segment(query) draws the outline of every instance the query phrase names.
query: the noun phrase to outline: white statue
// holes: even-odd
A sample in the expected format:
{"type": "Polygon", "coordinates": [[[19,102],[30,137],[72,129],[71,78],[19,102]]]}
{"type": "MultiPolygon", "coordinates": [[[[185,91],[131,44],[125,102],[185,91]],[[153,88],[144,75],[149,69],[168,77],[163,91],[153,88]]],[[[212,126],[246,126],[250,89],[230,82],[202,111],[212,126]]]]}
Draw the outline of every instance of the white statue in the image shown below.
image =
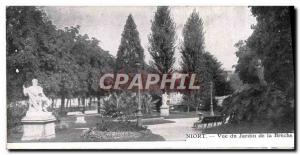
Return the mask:
{"type": "Polygon", "coordinates": [[[165,92],[166,93],[162,94],[162,104],[160,108],[160,115],[163,116],[169,116],[169,107],[167,103],[170,99],[169,100],[169,95],[165,92]]]}
{"type": "Polygon", "coordinates": [[[162,107],[167,107],[168,106],[167,103],[169,99],[169,97],[167,93],[165,92],[166,93],[162,94],[162,107]]]}
{"type": "Polygon", "coordinates": [[[258,59],[256,66],[255,65],[257,75],[261,84],[263,85],[267,85],[267,82],[265,81],[264,74],[264,67],[262,63],[261,59],[258,59]]]}
{"type": "Polygon", "coordinates": [[[45,95],[42,87],[38,86],[38,80],[33,78],[32,82],[32,86],[31,86],[27,88],[23,85],[23,91],[24,95],[29,97],[29,108],[25,116],[26,117],[23,117],[21,121],[23,124],[23,135],[21,140],[23,141],[28,140],[34,140],[47,139],[54,138],[55,136],[55,122],[56,120],[52,113],[47,111],[46,109],[50,104],[51,102],[45,95]]]}
{"type": "Polygon", "coordinates": [[[29,108],[26,115],[29,113],[31,114],[35,113],[36,114],[45,113],[49,113],[46,109],[50,104],[51,102],[45,95],[42,87],[38,86],[38,81],[37,79],[33,79],[32,82],[32,86],[31,86],[27,88],[23,85],[23,91],[24,95],[29,97],[29,108]]]}

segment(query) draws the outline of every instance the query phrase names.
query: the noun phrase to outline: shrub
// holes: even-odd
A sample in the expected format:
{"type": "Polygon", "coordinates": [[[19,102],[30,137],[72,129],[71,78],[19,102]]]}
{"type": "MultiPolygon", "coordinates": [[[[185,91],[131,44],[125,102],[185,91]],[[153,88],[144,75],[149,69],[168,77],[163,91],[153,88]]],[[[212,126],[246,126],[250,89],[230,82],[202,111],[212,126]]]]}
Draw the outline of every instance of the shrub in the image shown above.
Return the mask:
{"type": "Polygon", "coordinates": [[[135,94],[133,93],[127,92],[123,92],[118,94],[116,93],[111,94],[109,98],[105,103],[104,101],[104,116],[109,116],[113,118],[121,118],[126,119],[131,116],[135,114],[137,110],[137,99],[135,94]]]}
{"type": "Polygon", "coordinates": [[[294,123],[294,99],[288,98],[286,94],[273,86],[263,86],[256,84],[252,84],[254,85],[249,85],[239,92],[234,93],[230,97],[226,98],[223,102],[224,109],[222,111],[225,115],[230,116],[230,123],[252,122],[253,123],[266,122],[271,126],[277,126],[281,124],[289,123],[294,123]]]}
{"type": "Polygon", "coordinates": [[[20,102],[12,102],[8,104],[7,109],[7,125],[9,129],[15,127],[19,125],[21,125],[21,120],[26,114],[28,107],[28,105],[27,104],[23,104],[20,102]]]}

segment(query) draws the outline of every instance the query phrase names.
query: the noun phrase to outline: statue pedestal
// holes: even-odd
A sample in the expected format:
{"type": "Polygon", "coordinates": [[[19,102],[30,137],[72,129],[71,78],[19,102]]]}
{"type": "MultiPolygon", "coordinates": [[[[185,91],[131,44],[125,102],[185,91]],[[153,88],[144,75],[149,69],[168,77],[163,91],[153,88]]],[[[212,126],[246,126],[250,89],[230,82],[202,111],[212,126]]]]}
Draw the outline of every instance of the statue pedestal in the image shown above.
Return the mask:
{"type": "Polygon", "coordinates": [[[78,124],[82,124],[86,123],[84,115],[80,112],[81,113],[76,113],[75,115],[76,117],[76,121],[74,122],[78,124]]]}
{"type": "Polygon", "coordinates": [[[169,106],[167,105],[162,105],[160,108],[160,116],[169,116],[169,106]]]}
{"type": "Polygon", "coordinates": [[[48,113],[45,115],[30,115],[26,114],[26,115],[21,121],[23,125],[23,135],[21,141],[31,140],[50,139],[55,137],[55,123],[56,119],[55,118],[51,113],[49,115],[48,113]]]}

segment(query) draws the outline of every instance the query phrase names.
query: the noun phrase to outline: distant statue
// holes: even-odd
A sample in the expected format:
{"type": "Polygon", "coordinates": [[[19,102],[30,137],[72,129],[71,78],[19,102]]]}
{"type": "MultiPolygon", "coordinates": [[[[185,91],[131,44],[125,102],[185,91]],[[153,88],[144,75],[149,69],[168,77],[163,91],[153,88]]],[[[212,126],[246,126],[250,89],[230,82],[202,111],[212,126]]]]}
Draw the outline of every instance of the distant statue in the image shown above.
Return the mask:
{"type": "Polygon", "coordinates": [[[169,101],[169,97],[167,93],[165,92],[166,93],[162,94],[162,107],[164,107],[168,106],[167,103],[169,101]]]}
{"type": "Polygon", "coordinates": [[[265,86],[266,84],[267,86],[267,82],[265,81],[264,74],[264,65],[263,67],[261,59],[258,59],[257,64],[255,68],[256,68],[257,75],[261,84],[265,86]]]}
{"type": "Polygon", "coordinates": [[[28,113],[48,113],[47,109],[46,108],[50,105],[51,101],[46,97],[43,91],[43,88],[39,86],[38,85],[38,81],[37,79],[33,79],[32,82],[32,86],[31,86],[27,88],[23,85],[23,91],[24,95],[29,97],[29,108],[27,112],[28,113]]]}
{"type": "Polygon", "coordinates": [[[162,94],[162,104],[160,108],[160,115],[164,117],[167,116],[169,116],[169,104],[168,106],[167,102],[170,102],[169,95],[165,92],[166,93],[162,94]]]}

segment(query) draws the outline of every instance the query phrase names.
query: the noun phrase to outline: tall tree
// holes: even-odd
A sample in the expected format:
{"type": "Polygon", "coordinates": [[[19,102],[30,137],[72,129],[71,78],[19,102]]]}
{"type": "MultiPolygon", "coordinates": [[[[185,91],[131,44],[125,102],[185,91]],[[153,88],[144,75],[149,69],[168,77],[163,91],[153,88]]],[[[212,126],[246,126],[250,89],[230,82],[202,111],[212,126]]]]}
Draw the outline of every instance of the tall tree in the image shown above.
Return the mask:
{"type": "Polygon", "coordinates": [[[232,97],[228,98],[224,105],[224,113],[232,116],[231,120],[239,123],[243,121],[250,122],[264,122],[264,125],[270,125],[279,127],[283,126],[290,127],[294,122],[294,116],[295,92],[294,87],[295,83],[294,60],[292,31],[293,25],[291,24],[294,11],[294,7],[251,7],[251,12],[256,18],[257,24],[252,27],[254,31],[246,41],[239,41],[236,45],[238,50],[236,54],[239,59],[236,67],[236,71],[243,82],[248,84],[241,90],[233,94],[232,97]]]}
{"type": "Polygon", "coordinates": [[[208,105],[209,104],[210,96],[211,82],[215,83],[214,84],[214,94],[219,95],[223,95],[229,92],[228,88],[229,84],[226,81],[224,76],[222,75],[223,71],[221,68],[221,63],[213,56],[209,53],[205,51],[205,43],[203,22],[198,13],[194,10],[188,19],[183,29],[183,43],[180,51],[182,55],[182,61],[181,66],[184,73],[193,73],[197,75],[197,82],[201,87],[200,91],[193,91],[188,94],[184,94],[189,96],[184,99],[188,99],[187,104],[197,107],[199,104],[201,102],[208,105]]]}
{"type": "Polygon", "coordinates": [[[174,55],[175,47],[175,24],[172,18],[171,19],[170,11],[169,7],[165,6],[161,6],[157,8],[154,18],[153,22],[152,20],[151,33],[149,37],[148,37],[150,45],[149,50],[150,54],[152,57],[154,61],[154,65],[153,66],[156,70],[158,72],[162,74],[172,72],[173,68],[173,65],[175,61],[174,55]]]}
{"type": "Polygon", "coordinates": [[[251,50],[255,51],[265,69],[265,78],[267,82],[272,83],[274,82],[280,89],[286,91],[289,89],[294,89],[294,83],[295,79],[293,43],[292,32],[293,11],[293,7],[251,7],[252,14],[256,17],[257,21],[257,25],[255,25],[253,34],[248,38],[247,43],[251,50]]]}
{"type": "Polygon", "coordinates": [[[188,19],[183,29],[183,44],[181,48],[182,60],[181,66],[183,71],[187,73],[195,73],[201,66],[201,57],[205,52],[204,45],[205,47],[204,37],[203,22],[198,13],[194,10],[188,19]]]}
{"type": "Polygon", "coordinates": [[[61,114],[66,114],[65,107],[65,99],[72,97],[75,93],[80,87],[78,79],[78,73],[77,71],[79,67],[75,60],[75,59],[71,52],[75,43],[75,38],[78,34],[79,30],[79,27],[72,27],[70,28],[66,28],[63,30],[58,30],[56,33],[56,37],[55,42],[51,48],[53,51],[52,57],[56,58],[54,61],[55,65],[52,74],[49,76],[44,78],[45,83],[48,83],[48,92],[54,92],[57,97],[61,98],[61,114]]]}
{"type": "Polygon", "coordinates": [[[65,99],[73,97],[89,97],[96,94],[101,94],[102,90],[99,89],[98,81],[100,74],[110,70],[114,65],[114,59],[108,52],[101,49],[98,45],[98,41],[94,39],[89,39],[87,35],[79,35],[79,26],[62,29],[57,29],[51,22],[41,8],[33,7],[13,7],[7,7],[6,25],[7,29],[6,33],[7,47],[6,53],[7,59],[7,84],[8,104],[12,101],[18,101],[24,99],[22,91],[22,84],[30,85],[33,78],[38,79],[48,97],[53,98],[61,98],[61,111],[65,112],[65,99]]]}
{"type": "Polygon", "coordinates": [[[137,68],[143,68],[144,64],[144,51],[141,45],[141,42],[139,37],[139,33],[137,29],[137,27],[131,14],[128,17],[122,34],[121,43],[118,49],[116,63],[116,71],[118,71],[122,70],[126,72],[137,72],[137,68]],[[141,66],[136,66],[139,65],[141,66]]]}
{"type": "MultiPolygon", "coordinates": [[[[181,66],[183,72],[188,74],[192,73],[197,74],[197,84],[201,83],[201,86],[205,86],[204,83],[204,79],[206,83],[208,80],[204,77],[208,77],[207,74],[200,75],[200,73],[204,73],[204,68],[203,62],[206,60],[202,58],[205,52],[204,45],[204,37],[203,22],[198,13],[194,10],[188,19],[183,29],[183,43],[180,51],[182,55],[182,59],[181,66]]],[[[197,107],[200,103],[198,99],[204,96],[205,90],[207,95],[208,94],[206,89],[201,89],[202,91],[201,93],[198,91],[196,92],[195,90],[187,94],[183,94],[185,95],[184,99],[187,104],[188,108],[188,112],[190,108],[190,106],[197,107]],[[198,95],[194,95],[200,93],[201,97],[198,95]]]]}
{"type": "MultiPolygon", "coordinates": [[[[7,67],[7,91],[8,101],[23,99],[22,88],[23,83],[30,83],[33,78],[39,78],[46,77],[52,74],[52,72],[55,67],[55,59],[52,55],[54,51],[52,47],[55,41],[56,29],[54,25],[52,25],[51,21],[47,20],[45,13],[39,9],[35,7],[27,7],[16,6],[12,7],[7,7],[6,10],[7,11],[6,16],[6,39],[7,43],[6,45],[7,67]]],[[[40,81],[42,85],[47,82],[40,81]]]]}

